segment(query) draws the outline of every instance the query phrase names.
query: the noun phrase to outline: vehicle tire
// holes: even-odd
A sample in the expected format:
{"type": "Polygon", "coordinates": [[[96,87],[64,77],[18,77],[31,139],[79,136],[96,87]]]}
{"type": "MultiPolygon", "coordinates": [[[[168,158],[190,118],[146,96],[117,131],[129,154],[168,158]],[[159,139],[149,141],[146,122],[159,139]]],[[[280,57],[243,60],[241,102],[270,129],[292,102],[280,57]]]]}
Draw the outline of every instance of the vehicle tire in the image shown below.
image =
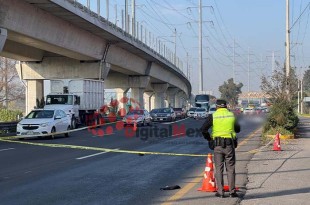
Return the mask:
{"type": "Polygon", "coordinates": [[[77,121],[75,117],[73,116],[71,120],[71,129],[76,129],[77,125],[77,121]]]}
{"type": "Polygon", "coordinates": [[[54,139],[55,135],[52,133],[56,133],[56,128],[54,126],[51,131],[51,133],[50,138],[53,139],[54,139]]]}
{"type": "Polygon", "coordinates": [[[150,119],[149,123],[147,123],[148,126],[152,126],[152,121],[150,119]]]}
{"type": "MultiPolygon", "coordinates": [[[[69,137],[69,133],[65,133],[65,135],[64,133],[65,137],[69,137]]],[[[67,131],[71,130],[71,128],[72,127],[68,126],[67,131]]]]}

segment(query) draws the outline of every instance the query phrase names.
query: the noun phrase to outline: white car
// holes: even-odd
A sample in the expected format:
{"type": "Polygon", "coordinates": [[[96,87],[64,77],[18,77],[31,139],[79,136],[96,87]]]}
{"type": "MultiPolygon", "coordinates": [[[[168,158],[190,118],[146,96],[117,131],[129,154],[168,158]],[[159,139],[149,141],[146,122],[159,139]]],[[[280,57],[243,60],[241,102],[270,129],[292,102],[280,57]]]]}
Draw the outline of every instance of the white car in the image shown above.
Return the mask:
{"type": "Polygon", "coordinates": [[[128,125],[133,125],[135,124],[141,126],[151,125],[152,123],[152,118],[148,111],[146,110],[141,109],[137,110],[133,110],[129,111],[123,119],[124,127],[128,125]]]}
{"type": "Polygon", "coordinates": [[[194,117],[195,119],[202,118],[206,118],[207,116],[207,110],[204,108],[197,108],[194,113],[194,117]]]}
{"type": "Polygon", "coordinates": [[[245,108],[243,112],[244,115],[250,115],[255,114],[255,109],[253,108],[245,108]]]}
{"type": "MultiPolygon", "coordinates": [[[[70,130],[70,126],[71,122],[69,117],[63,110],[53,109],[36,109],[31,111],[28,115],[17,124],[17,134],[18,136],[22,136],[22,138],[29,137],[34,137],[31,135],[38,135],[36,136],[42,135],[65,131],[70,130]]],[[[67,133],[63,134],[67,137],[70,135],[67,133]]],[[[54,137],[54,135],[51,136],[54,137]]]]}
{"type": "Polygon", "coordinates": [[[195,110],[198,108],[195,107],[193,107],[189,109],[187,113],[187,116],[190,117],[194,117],[195,110]]]}

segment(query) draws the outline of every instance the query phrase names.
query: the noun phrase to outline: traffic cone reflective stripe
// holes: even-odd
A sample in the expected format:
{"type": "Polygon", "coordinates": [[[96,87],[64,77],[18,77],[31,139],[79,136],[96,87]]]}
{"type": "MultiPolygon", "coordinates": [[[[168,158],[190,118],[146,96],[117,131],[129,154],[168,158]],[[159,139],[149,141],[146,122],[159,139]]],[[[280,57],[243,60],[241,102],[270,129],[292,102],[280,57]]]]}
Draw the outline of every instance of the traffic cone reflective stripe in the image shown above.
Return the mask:
{"type": "Polygon", "coordinates": [[[206,164],[204,176],[202,184],[202,187],[198,189],[198,191],[211,192],[215,192],[217,191],[214,176],[213,167],[212,154],[208,154],[208,157],[206,161],[206,164]]]}

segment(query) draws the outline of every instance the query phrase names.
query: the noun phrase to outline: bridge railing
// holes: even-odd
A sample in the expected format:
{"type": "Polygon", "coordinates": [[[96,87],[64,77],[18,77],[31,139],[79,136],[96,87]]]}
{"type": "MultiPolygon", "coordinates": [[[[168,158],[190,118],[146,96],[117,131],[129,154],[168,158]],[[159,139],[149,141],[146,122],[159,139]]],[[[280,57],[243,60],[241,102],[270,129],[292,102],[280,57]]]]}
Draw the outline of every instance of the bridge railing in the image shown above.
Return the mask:
{"type": "Polygon", "coordinates": [[[141,24],[139,29],[139,22],[137,21],[129,23],[130,17],[129,15],[127,19],[122,16],[121,19],[122,24],[121,27],[117,25],[119,21],[116,18],[114,23],[110,21],[108,17],[106,18],[101,15],[100,5],[101,0],[97,0],[96,4],[90,4],[95,1],[86,0],[82,2],[81,0],[65,0],[72,4],[76,7],[94,17],[95,17],[103,23],[107,24],[109,27],[125,36],[125,37],[129,38],[137,43],[141,46],[147,49],[153,53],[153,55],[160,59],[167,64],[172,67],[180,73],[183,77],[188,78],[183,71],[183,61],[178,57],[176,57],[174,52],[170,49],[161,41],[150,32],[141,24]]]}

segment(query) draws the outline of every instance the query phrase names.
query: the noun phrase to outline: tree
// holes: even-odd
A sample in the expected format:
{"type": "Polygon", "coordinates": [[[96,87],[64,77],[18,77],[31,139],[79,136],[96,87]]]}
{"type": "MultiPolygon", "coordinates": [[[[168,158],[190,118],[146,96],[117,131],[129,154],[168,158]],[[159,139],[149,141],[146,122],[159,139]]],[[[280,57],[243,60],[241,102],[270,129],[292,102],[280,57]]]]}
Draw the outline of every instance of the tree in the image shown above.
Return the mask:
{"type": "MultiPolygon", "coordinates": [[[[306,70],[303,77],[303,89],[306,95],[306,96],[310,96],[310,70],[309,68],[309,70],[306,70]]],[[[310,68],[310,65],[309,67],[310,68]]]]}
{"type": "Polygon", "coordinates": [[[268,132],[269,130],[278,131],[281,127],[282,133],[284,129],[292,132],[297,125],[298,121],[298,117],[294,109],[297,103],[296,102],[298,87],[298,80],[294,70],[290,68],[290,74],[287,79],[286,75],[285,68],[280,70],[274,71],[273,75],[269,78],[265,76],[262,77],[261,90],[271,97],[270,98],[273,105],[272,106],[270,113],[267,118],[266,122],[264,126],[264,132],[268,132]]]}
{"type": "MultiPolygon", "coordinates": [[[[25,88],[23,84],[20,80],[19,78],[15,67],[16,61],[2,57],[0,57],[0,104],[1,102],[3,107],[8,108],[10,102],[24,100],[25,98],[25,88]]],[[[0,106],[1,108],[1,103],[0,106]]]]}
{"type": "Polygon", "coordinates": [[[243,92],[241,92],[241,87],[242,89],[243,85],[242,83],[236,84],[233,82],[233,78],[231,78],[226,81],[228,82],[224,82],[224,84],[219,87],[219,90],[221,94],[221,98],[227,101],[232,107],[236,107],[234,106],[237,105],[238,101],[238,95],[243,92]]]}
{"type": "Polygon", "coordinates": [[[283,69],[274,71],[273,75],[269,79],[267,76],[263,76],[262,79],[261,88],[263,92],[270,96],[270,100],[273,102],[281,101],[285,100],[287,101],[291,101],[297,98],[298,84],[298,80],[296,76],[294,69],[290,69],[290,74],[288,78],[286,78],[286,74],[285,69],[284,67],[283,69]]]}

